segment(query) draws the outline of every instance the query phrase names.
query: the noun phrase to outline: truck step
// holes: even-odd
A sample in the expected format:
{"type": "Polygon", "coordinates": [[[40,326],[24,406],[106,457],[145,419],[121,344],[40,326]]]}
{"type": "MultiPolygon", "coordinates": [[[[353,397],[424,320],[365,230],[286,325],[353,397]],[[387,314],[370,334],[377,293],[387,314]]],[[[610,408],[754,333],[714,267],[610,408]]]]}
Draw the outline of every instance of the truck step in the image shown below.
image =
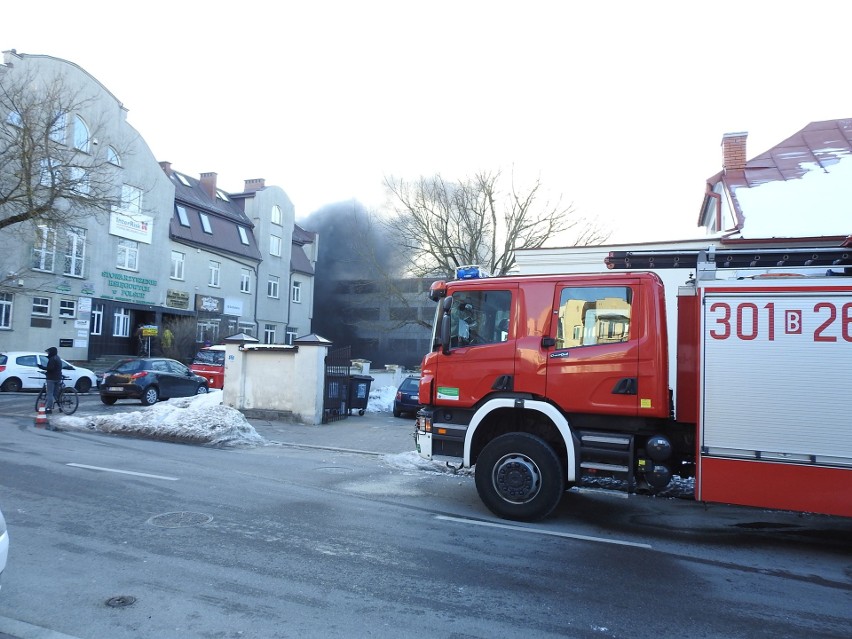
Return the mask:
{"type": "Polygon", "coordinates": [[[626,465],[610,464],[595,462],[581,462],[580,466],[585,469],[596,470],[627,474],[631,469],[626,465]]]}

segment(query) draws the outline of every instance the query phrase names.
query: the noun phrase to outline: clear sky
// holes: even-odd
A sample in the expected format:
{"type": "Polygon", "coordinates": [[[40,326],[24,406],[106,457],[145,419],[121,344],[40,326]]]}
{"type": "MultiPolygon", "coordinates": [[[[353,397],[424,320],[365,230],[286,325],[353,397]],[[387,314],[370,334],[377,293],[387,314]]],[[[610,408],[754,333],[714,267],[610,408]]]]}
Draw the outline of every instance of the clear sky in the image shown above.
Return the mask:
{"type": "Polygon", "coordinates": [[[748,158],[761,153],[813,121],[852,117],[852,84],[848,79],[850,2],[830,0],[811,4],[781,0],[718,0],[712,3],[612,0],[608,2],[471,0],[311,1],[80,0],[73,2],[11,2],[0,11],[0,49],[55,56],[76,63],[102,82],[129,110],[128,120],[144,137],[156,157],[184,173],[218,172],[220,188],[240,192],[245,178],[261,178],[286,190],[300,220],[325,204],[355,198],[371,208],[382,205],[384,176],[412,179],[438,172],[449,180],[483,170],[514,171],[523,186],[533,176],[585,216],[601,218],[613,230],[612,241],[679,239],[693,235],[706,179],[721,168],[721,139],[725,132],[748,131],[748,158]]]}

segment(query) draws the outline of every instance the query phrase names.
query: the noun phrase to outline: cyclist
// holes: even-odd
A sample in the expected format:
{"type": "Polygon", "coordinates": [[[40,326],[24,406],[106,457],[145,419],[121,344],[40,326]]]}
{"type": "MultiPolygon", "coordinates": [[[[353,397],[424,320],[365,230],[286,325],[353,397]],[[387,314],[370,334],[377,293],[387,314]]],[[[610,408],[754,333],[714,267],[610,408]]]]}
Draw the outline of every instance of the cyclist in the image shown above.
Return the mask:
{"type": "Polygon", "coordinates": [[[43,367],[40,363],[36,366],[45,371],[46,388],[45,412],[51,414],[53,406],[58,397],[61,386],[63,365],[61,359],[58,355],[58,349],[55,347],[49,347],[46,351],[48,358],[47,365],[43,367]]]}

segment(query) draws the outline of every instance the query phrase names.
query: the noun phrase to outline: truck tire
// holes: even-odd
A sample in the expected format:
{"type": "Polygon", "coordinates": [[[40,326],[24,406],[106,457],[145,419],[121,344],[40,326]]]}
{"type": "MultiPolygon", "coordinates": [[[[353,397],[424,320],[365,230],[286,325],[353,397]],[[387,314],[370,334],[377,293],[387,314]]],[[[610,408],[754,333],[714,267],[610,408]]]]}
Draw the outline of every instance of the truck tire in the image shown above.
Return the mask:
{"type": "Polygon", "coordinates": [[[551,513],[558,504],[565,489],[565,478],[562,464],[554,451],[542,438],[526,433],[510,433],[496,438],[485,446],[477,459],[475,469],[475,482],[479,496],[486,506],[496,515],[502,518],[521,521],[534,521],[542,519],[551,513]]]}

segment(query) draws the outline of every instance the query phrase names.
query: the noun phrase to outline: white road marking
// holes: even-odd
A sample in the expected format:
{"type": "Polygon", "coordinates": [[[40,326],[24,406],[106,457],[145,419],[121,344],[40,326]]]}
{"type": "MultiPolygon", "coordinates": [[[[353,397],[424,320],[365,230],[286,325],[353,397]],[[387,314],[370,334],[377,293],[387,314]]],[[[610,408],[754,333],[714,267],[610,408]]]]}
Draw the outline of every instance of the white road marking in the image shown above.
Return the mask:
{"type": "Polygon", "coordinates": [[[639,543],[580,535],[533,528],[522,526],[480,521],[469,519],[437,515],[435,519],[454,522],[487,527],[499,528],[543,535],[567,538],[593,542],[627,546],[646,549],[653,549],[652,545],[639,543]]]}
{"type": "Polygon", "coordinates": [[[69,463],[66,465],[78,468],[123,474],[172,481],[178,481],[179,478],[170,477],[144,473],[100,467],[74,463],[69,463]]]}

